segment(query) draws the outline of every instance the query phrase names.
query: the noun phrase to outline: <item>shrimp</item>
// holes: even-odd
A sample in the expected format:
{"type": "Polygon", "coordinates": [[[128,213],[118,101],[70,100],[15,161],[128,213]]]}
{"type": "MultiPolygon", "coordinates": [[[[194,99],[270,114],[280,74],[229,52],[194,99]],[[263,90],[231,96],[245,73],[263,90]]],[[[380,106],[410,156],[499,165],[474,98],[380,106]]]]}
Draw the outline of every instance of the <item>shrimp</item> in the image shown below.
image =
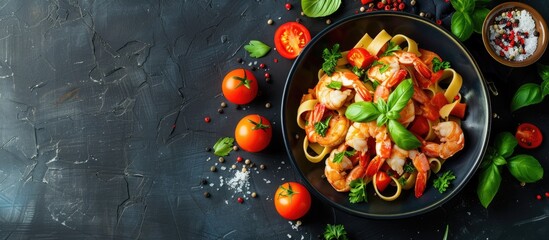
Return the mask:
{"type": "Polygon", "coordinates": [[[313,112],[309,114],[308,123],[305,127],[305,129],[309,142],[315,142],[326,147],[334,147],[342,143],[345,139],[346,134],[350,124],[350,121],[346,117],[341,115],[336,112],[332,111],[326,112],[326,106],[319,103],[314,106],[313,112]],[[326,125],[325,128],[327,129],[323,134],[317,131],[319,125],[326,125]],[[326,124],[321,121],[327,121],[327,124],[326,124]],[[327,115],[324,119],[324,115],[327,115]]]}
{"type": "Polygon", "coordinates": [[[423,60],[419,58],[416,54],[410,52],[402,51],[396,51],[392,53],[397,57],[399,62],[404,65],[407,66],[413,66],[416,72],[426,79],[431,79],[432,75],[433,75],[431,70],[423,60]]]}
{"type": "Polygon", "coordinates": [[[366,152],[368,144],[367,143],[368,138],[372,137],[375,138],[376,143],[375,147],[376,155],[368,165],[366,169],[366,176],[371,177],[379,170],[387,158],[390,156],[392,145],[391,139],[389,137],[386,127],[384,126],[378,127],[376,122],[371,121],[373,122],[361,123],[354,122],[352,126],[353,131],[349,131],[346,138],[346,144],[355,144],[355,147],[359,147],[362,152],[366,152]],[[359,139],[364,139],[362,141],[359,139]]]}
{"type": "Polygon", "coordinates": [[[459,151],[463,149],[464,145],[464,135],[462,130],[459,124],[453,121],[447,121],[445,122],[441,122],[434,126],[435,134],[439,137],[440,143],[429,142],[425,142],[422,148],[423,152],[429,156],[434,157],[439,157],[443,159],[446,159],[452,156],[459,151]]]}
{"type": "Polygon", "coordinates": [[[430,166],[428,161],[427,158],[424,153],[420,153],[415,150],[411,150],[409,155],[415,168],[417,169],[418,173],[416,179],[414,191],[416,199],[422,196],[425,189],[428,177],[428,173],[430,169],[430,166]]]}
{"type": "Polygon", "coordinates": [[[408,73],[406,70],[401,68],[397,57],[393,56],[384,56],[378,60],[376,65],[370,67],[367,73],[369,79],[376,81],[380,83],[376,89],[374,95],[374,101],[377,102],[377,99],[381,98],[387,101],[391,88],[401,82],[405,78],[408,73]]]}
{"type": "Polygon", "coordinates": [[[402,149],[396,145],[394,145],[391,151],[391,153],[390,157],[386,159],[387,164],[391,167],[391,169],[395,171],[400,175],[401,175],[405,172],[403,168],[409,155],[409,152],[403,149],[402,149]]]}
{"type": "Polygon", "coordinates": [[[359,179],[364,177],[364,175],[367,163],[367,158],[359,158],[357,166],[353,166],[352,161],[347,157],[344,154],[340,162],[334,162],[335,155],[343,151],[345,151],[346,145],[342,144],[338,149],[334,149],[326,160],[324,173],[328,181],[336,191],[341,192],[346,192],[350,190],[350,183],[354,180],[359,179]]]}
{"type": "Polygon", "coordinates": [[[440,116],[438,111],[437,109],[430,101],[431,98],[418,86],[414,83],[414,92],[412,96],[412,99],[418,103],[420,105],[416,114],[421,115],[432,121],[436,121],[440,116]]]}
{"type": "Polygon", "coordinates": [[[319,101],[329,109],[336,110],[342,107],[346,103],[353,99],[354,95],[354,89],[358,94],[362,100],[371,101],[371,95],[366,87],[355,74],[349,71],[338,71],[329,76],[326,73],[320,80],[316,87],[316,95],[319,101]],[[332,87],[333,82],[338,82],[340,86],[338,87],[332,87]]]}

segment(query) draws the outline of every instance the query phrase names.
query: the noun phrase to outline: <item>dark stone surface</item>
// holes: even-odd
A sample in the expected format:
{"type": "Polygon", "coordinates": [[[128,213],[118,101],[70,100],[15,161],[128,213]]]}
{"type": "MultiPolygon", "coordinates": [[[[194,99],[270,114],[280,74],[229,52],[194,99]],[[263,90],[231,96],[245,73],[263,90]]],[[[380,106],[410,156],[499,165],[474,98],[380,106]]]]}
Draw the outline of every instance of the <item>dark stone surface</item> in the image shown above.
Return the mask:
{"type": "MultiPolygon", "coordinates": [[[[358,218],[336,210],[314,198],[312,208],[298,226],[278,216],[272,202],[277,185],[287,181],[301,181],[291,166],[282,144],[279,113],[282,91],[292,61],[282,58],[274,49],[262,59],[251,58],[242,47],[251,40],[260,40],[274,47],[272,37],[278,25],[298,18],[314,35],[326,27],[326,19],[334,21],[353,14],[359,14],[360,1],[343,1],[342,7],[330,17],[315,19],[300,15],[300,1],[290,1],[294,7],[288,12],[283,5],[288,1],[174,1],[75,1],[7,0],[0,3],[0,237],[4,239],[271,239],[315,239],[323,233],[326,224],[344,224],[351,239],[441,239],[448,224],[450,239],[524,239],[543,238],[548,234],[549,200],[543,194],[548,191],[548,179],[522,186],[504,169],[500,191],[488,209],[481,207],[476,195],[477,177],[473,179],[460,194],[436,210],[413,218],[384,221],[358,218]],[[234,135],[234,127],[241,117],[256,112],[272,120],[274,133],[271,145],[260,153],[233,151],[221,164],[209,149],[221,137],[234,135]],[[227,102],[221,93],[221,81],[228,71],[238,67],[254,68],[261,94],[250,104],[238,107],[227,102]],[[256,165],[250,169],[249,185],[240,192],[230,188],[228,182],[236,173],[230,168],[233,163],[241,170],[243,163],[236,163],[237,156],[249,159],[256,165]],[[217,112],[221,102],[229,103],[222,113],[217,112]],[[264,71],[271,74],[270,82],[265,82],[264,71]],[[261,62],[267,64],[266,70],[257,68],[261,62]],[[242,205],[236,201],[238,197],[246,198],[242,205]],[[257,192],[258,198],[250,198],[250,192],[257,192]],[[211,118],[210,124],[204,121],[205,116],[211,118]],[[217,172],[209,171],[214,164],[217,172]],[[275,24],[267,25],[268,18],[275,24]]],[[[531,122],[539,126],[543,133],[549,133],[547,101],[512,113],[508,108],[511,97],[520,84],[527,82],[541,83],[535,65],[512,70],[490,59],[483,46],[479,34],[475,34],[465,43],[480,65],[487,81],[493,82],[499,94],[492,96],[493,124],[492,135],[502,131],[514,132],[518,123],[531,122]]],[[[448,29],[452,8],[441,1],[418,0],[415,8],[407,7],[408,12],[431,12],[448,29]]],[[[539,148],[528,151],[517,148],[516,152],[534,155],[547,170],[549,163],[547,151],[549,145],[546,140],[539,148]]],[[[523,1],[535,7],[545,16],[549,16],[549,7],[546,1],[523,1]]],[[[547,52],[539,62],[549,64],[547,52]]]]}

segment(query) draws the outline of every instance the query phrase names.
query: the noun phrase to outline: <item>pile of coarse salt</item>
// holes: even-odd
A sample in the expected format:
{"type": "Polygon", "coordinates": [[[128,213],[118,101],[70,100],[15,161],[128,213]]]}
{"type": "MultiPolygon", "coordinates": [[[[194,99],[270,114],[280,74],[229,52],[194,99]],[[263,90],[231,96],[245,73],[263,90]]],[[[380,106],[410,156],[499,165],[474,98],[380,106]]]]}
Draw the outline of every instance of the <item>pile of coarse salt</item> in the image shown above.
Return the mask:
{"type": "Polygon", "coordinates": [[[506,10],[495,18],[493,24],[489,27],[490,32],[489,36],[490,44],[497,54],[509,60],[516,61],[522,61],[531,56],[537,47],[538,36],[539,34],[535,28],[536,24],[531,14],[525,10],[506,10]]]}

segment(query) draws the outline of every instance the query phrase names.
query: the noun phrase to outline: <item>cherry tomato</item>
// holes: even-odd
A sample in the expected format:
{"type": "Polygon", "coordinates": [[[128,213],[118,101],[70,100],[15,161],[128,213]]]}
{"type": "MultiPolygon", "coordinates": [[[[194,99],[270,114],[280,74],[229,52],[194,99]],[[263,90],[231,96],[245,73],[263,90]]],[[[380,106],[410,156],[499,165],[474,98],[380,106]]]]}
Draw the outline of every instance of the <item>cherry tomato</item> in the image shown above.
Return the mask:
{"type": "Polygon", "coordinates": [[[284,218],[290,220],[294,220],[298,219],[302,217],[309,211],[311,204],[311,197],[308,191],[302,184],[295,182],[286,182],[279,186],[275,193],[274,200],[275,207],[278,213],[284,218]]]}
{"type": "Polygon", "coordinates": [[[235,130],[235,139],[240,148],[246,151],[251,152],[258,152],[266,148],[269,144],[272,137],[272,128],[269,120],[264,117],[257,114],[251,114],[241,119],[238,123],[235,130]]]}
{"type": "Polygon", "coordinates": [[[515,136],[520,146],[527,149],[531,149],[540,146],[543,138],[542,134],[539,128],[536,126],[530,123],[523,123],[518,126],[515,136]]]}
{"type": "Polygon", "coordinates": [[[362,48],[353,48],[348,52],[347,56],[346,56],[349,63],[353,66],[364,69],[371,65],[376,59],[376,57],[370,54],[366,49],[362,48]]]}
{"type": "Polygon", "coordinates": [[[376,180],[376,185],[377,189],[381,192],[385,190],[385,189],[392,180],[391,179],[386,172],[382,171],[378,171],[375,176],[376,180]]]}
{"type": "Polygon", "coordinates": [[[252,101],[256,97],[258,90],[258,84],[256,78],[250,70],[239,68],[240,69],[235,69],[226,74],[222,83],[222,90],[223,94],[227,100],[235,104],[246,104],[252,101]]]}
{"type": "Polygon", "coordinates": [[[362,5],[365,5],[371,2],[373,2],[373,0],[361,0],[362,5]]]}
{"type": "Polygon", "coordinates": [[[410,125],[409,130],[414,133],[424,138],[429,131],[429,125],[428,121],[425,117],[420,115],[416,115],[414,120],[410,125]]]}
{"type": "Polygon", "coordinates": [[[296,58],[305,46],[311,39],[310,31],[303,25],[299,23],[295,22],[287,22],[278,27],[275,33],[274,38],[275,46],[280,55],[288,59],[292,59],[296,58]]]}

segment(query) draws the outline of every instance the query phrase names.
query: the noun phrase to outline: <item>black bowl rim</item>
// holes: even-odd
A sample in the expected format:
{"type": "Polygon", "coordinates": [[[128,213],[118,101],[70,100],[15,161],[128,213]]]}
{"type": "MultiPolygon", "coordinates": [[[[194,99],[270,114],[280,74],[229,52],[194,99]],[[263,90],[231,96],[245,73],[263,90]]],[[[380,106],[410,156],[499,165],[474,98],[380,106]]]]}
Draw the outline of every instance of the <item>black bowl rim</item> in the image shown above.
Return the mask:
{"type": "Polygon", "coordinates": [[[482,89],[487,97],[485,103],[488,114],[486,123],[484,125],[486,131],[480,153],[475,161],[474,166],[465,174],[466,178],[458,185],[454,185],[454,189],[429,206],[412,211],[395,214],[374,214],[355,210],[338,204],[327,198],[313,187],[299,168],[296,161],[291,152],[291,147],[288,139],[294,136],[288,136],[285,130],[286,126],[285,120],[286,116],[285,111],[285,101],[288,96],[288,88],[292,77],[297,68],[297,66],[303,56],[299,55],[295,60],[290,70],[283,88],[281,114],[281,129],[286,152],[295,171],[297,171],[301,181],[304,182],[307,187],[312,194],[322,201],[340,210],[356,216],[377,219],[400,219],[415,216],[429,212],[442,205],[451,199],[460,192],[467,184],[473,176],[480,165],[485,154],[489,139],[492,121],[491,120],[491,101],[487,86],[479,66],[468,49],[453,35],[447,30],[430,21],[413,14],[405,12],[398,12],[376,11],[377,12],[362,13],[346,17],[332,24],[315,35],[302,51],[305,52],[310,48],[326,34],[339,26],[351,21],[362,18],[372,18],[378,16],[394,16],[408,18],[415,21],[419,21],[440,31],[455,43],[466,54],[469,61],[473,64],[475,72],[480,76],[480,82],[482,89]]]}

